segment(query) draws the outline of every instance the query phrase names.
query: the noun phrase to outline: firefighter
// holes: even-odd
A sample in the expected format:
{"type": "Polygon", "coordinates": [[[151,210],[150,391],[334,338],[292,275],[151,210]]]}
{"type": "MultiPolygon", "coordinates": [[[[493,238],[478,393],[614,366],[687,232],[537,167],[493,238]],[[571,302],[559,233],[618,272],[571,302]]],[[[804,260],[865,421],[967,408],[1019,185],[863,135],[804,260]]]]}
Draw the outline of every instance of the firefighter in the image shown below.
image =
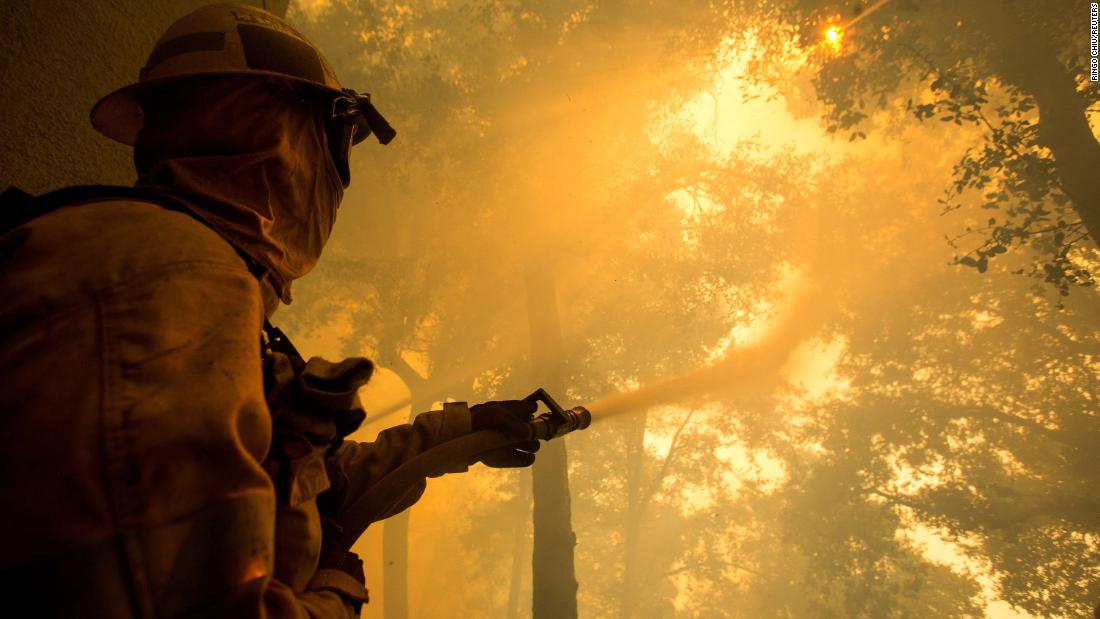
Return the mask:
{"type": "Polygon", "coordinates": [[[133,146],[138,178],[135,187],[71,187],[3,210],[7,227],[0,237],[0,368],[3,457],[0,480],[5,502],[0,528],[0,578],[9,592],[8,605],[41,617],[354,617],[367,599],[361,562],[345,547],[371,523],[410,507],[424,490],[424,479],[413,479],[399,497],[348,520],[346,507],[378,480],[427,449],[480,430],[494,429],[516,438],[516,445],[438,465],[435,474],[464,471],[475,460],[494,466],[529,466],[538,442],[521,442],[535,406],[532,402],[450,403],[382,433],[370,444],[345,439],[365,418],[356,393],[373,371],[368,359],[305,360],[265,318],[291,297],[291,283],[313,268],[331,231],[344,190],[350,182],[349,150],[373,133],[385,143],[393,133],[366,97],[343,89],[316,47],[280,18],[250,6],[216,5],[197,10],[174,23],[154,46],[138,82],[105,96],[92,110],[92,124],[107,137],[133,146]]]}

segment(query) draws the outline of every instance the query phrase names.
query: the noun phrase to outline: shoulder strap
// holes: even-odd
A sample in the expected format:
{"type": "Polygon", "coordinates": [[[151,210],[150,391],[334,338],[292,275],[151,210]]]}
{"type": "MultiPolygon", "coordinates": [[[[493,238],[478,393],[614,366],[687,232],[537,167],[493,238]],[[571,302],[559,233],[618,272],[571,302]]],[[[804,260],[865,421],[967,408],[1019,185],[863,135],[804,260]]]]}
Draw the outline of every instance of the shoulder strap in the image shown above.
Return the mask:
{"type": "Polygon", "coordinates": [[[0,196],[0,234],[7,232],[46,212],[38,198],[16,187],[8,187],[0,196]]]}
{"type": "MultiPolygon", "coordinates": [[[[195,211],[189,201],[167,192],[141,187],[102,185],[78,185],[63,188],[37,196],[33,196],[15,187],[10,187],[0,195],[0,234],[19,226],[62,207],[80,203],[116,200],[130,200],[154,203],[164,208],[185,214],[213,230],[207,221],[195,211]]],[[[253,275],[261,280],[268,270],[234,245],[230,243],[246,263],[253,275]]]]}
{"type": "Polygon", "coordinates": [[[292,358],[304,360],[300,353],[281,329],[272,325],[268,318],[265,316],[261,336],[261,358],[265,358],[273,352],[283,353],[292,358]]]}
{"type": "Polygon", "coordinates": [[[201,221],[201,217],[194,213],[183,200],[166,193],[143,188],[105,185],[79,185],[60,189],[38,196],[34,196],[15,187],[9,187],[0,197],[0,232],[5,232],[62,207],[79,203],[124,199],[156,203],[168,209],[185,213],[201,221]]]}

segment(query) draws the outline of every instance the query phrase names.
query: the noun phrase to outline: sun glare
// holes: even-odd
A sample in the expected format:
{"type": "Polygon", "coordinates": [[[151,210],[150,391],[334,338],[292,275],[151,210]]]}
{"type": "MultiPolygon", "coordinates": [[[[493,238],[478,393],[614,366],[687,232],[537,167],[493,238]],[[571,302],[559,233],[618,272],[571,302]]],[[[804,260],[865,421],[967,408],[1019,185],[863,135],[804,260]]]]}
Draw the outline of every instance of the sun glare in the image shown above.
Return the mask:
{"type": "Polygon", "coordinates": [[[824,32],[824,38],[826,43],[835,51],[839,51],[843,37],[843,33],[840,27],[836,25],[830,25],[824,32]]]}

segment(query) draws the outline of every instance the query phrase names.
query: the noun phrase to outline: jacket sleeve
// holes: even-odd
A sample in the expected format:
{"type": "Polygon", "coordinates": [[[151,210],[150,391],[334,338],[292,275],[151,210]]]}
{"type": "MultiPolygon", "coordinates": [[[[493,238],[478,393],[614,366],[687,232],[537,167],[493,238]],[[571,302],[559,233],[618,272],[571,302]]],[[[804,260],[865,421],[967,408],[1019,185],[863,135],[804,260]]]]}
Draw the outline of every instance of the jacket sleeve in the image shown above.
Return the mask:
{"type": "MultiPolygon", "coordinates": [[[[356,617],[368,594],[362,584],[346,578],[325,579],[313,562],[299,567],[306,577],[297,580],[291,576],[295,570],[282,568],[304,556],[314,558],[321,541],[314,494],[324,489],[324,483],[304,484],[298,503],[290,508],[279,499],[278,482],[265,465],[272,445],[272,414],[263,385],[258,335],[262,313],[256,282],[242,269],[232,275],[242,279],[236,286],[218,286],[217,277],[195,278],[195,291],[179,280],[170,292],[175,299],[192,294],[204,304],[189,315],[177,315],[164,330],[191,332],[178,334],[181,340],[202,341],[202,345],[163,351],[172,357],[176,368],[188,368],[173,381],[161,386],[160,398],[171,398],[188,410],[164,430],[179,432],[169,440],[191,440],[190,452],[199,456],[176,468],[194,469],[193,474],[212,481],[203,487],[209,492],[203,499],[207,504],[225,500],[217,493],[222,484],[212,480],[233,480],[239,492],[253,497],[253,506],[241,506],[226,516],[257,533],[220,545],[219,538],[182,540],[185,548],[188,543],[211,546],[209,561],[240,562],[242,554],[265,557],[266,561],[256,566],[257,579],[250,585],[236,585],[234,607],[242,609],[226,615],[270,619],[309,619],[356,617]],[[233,458],[204,460],[201,456],[228,442],[239,446],[233,458]],[[217,287],[216,304],[200,292],[217,287]],[[237,423],[211,423],[220,415],[227,415],[237,423]]],[[[212,572],[204,562],[186,566],[197,575],[212,572]]],[[[167,498],[178,491],[170,482],[159,489],[167,498]]],[[[323,481],[323,461],[314,465],[323,481]]],[[[309,480],[319,476],[303,475],[309,480]]]]}
{"type": "MultiPolygon", "coordinates": [[[[464,402],[452,402],[443,404],[443,410],[427,412],[416,416],[411,423],[392,427],[381,432],[373,442],[345,441],[329,459],[329,473],[335,486],[342,490],[341,495],[351,500],[359,496],[374,484],[412,458],[438,445],[471,432],[470,411],[464,402]]],[[[422,496],[427,482],[422,479],[412,484],[393,504],[377,507],[373,522],[393,516],[414,504],[422,496]]],[[[466,462],[446,463],[440,473],[463,473],[469,468],[466,462]]],[[[357,523],[364,527],[371,523],[357,523]]]]}
{"type": "Polygon", "coordinates": [[[278,581],[270,581],[265,592],[264,602],[267,617],[274,619],[336,619],[344,617],[359,617],[358,603],[347,598],[342,590],[330,589],[297,593],[278,581]]]}

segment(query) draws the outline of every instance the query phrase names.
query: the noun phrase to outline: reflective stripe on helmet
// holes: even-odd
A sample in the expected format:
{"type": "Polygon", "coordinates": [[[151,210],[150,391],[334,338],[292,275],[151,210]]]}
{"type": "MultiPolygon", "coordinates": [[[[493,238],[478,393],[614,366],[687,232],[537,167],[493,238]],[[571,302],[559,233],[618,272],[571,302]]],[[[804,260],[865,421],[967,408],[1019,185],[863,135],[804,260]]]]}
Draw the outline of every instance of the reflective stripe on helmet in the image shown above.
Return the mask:
{"type": "Polygon", "coordinates": [[[246,63],[250,69],[280,73],[317,83],[325,84],[325,77],[320,58],[314,48],[305,42],[297,38],[264,26],[240,24],[237,28],[245,56],[246,63]]]}
{"type": "Polygon", "coordinates": [[[179,36],[161,43],[154,48],[141,72],[142,80],[147,73],[166,59],[182,54],[203,51],[222,51],[225,47],[225,32],[199,32],[179,36]]]}

